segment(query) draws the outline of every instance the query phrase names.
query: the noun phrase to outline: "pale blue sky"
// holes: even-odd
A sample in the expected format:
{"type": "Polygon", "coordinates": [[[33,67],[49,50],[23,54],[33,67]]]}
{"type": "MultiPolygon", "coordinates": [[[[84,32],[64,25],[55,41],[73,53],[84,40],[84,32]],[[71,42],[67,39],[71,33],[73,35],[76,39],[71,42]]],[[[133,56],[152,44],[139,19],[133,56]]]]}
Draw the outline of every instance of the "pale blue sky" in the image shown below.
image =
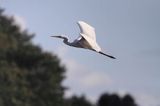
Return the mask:
{"type": "Polygon", "coordinates": [[[155,106],[160,105],[160,42],[160,0],[96,0],[68,0],[66,1],[58,0],[0,0],[0,6],[6,9],[6,14],[18,16],[21,24],[28,29],[30,33],[35,33],[36,35],[33,41],[34,43],[39,45],[45,50],[53,52],[61,58],[63,64],[65,64],[67,68],[66,76],[67,77],[63,84],[67,86],[71,89],[66,93],[69,95],[74,93],[79,95],[84,94],[89,98],[93,100],[97,99],[102,92],[117,92],[121,94],[128,92],[132,94],[140,106],[155,106]],[[85,21],[96,28],[97,40],[103,51],[118,58],[115,60],[110,59],[88,50],[78,49],[69,47],[63,44],[61,40],[50,38],[49,35],[64,34],[73,40],[79,35],[79,29],[76,22],[80,20],[85,21]]]}

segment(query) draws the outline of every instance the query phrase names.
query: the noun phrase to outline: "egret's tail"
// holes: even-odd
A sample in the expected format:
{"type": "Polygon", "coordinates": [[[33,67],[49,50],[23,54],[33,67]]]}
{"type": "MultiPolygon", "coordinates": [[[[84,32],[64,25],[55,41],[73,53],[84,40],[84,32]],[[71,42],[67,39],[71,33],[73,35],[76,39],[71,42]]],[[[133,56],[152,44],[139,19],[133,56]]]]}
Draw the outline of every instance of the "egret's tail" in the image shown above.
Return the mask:
{"type": "Polygon", "coordinates": [[[111,59],[116,59],[116,58],[110,55],[104,53],[100,51],[101,52],[97,52],[108,57],[113,58],[111,59]]]}

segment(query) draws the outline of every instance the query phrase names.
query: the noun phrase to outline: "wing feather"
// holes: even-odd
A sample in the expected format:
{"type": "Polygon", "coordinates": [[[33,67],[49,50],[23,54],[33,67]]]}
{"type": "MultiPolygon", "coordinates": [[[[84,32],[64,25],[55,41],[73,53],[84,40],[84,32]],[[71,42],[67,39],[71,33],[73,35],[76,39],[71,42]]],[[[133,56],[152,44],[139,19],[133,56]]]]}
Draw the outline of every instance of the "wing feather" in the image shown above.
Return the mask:
{"type": "Polygon", "coordinates": [[[94,27],[93,27],[82,21],[78,21],[78,25],[82,34],[86,34],[85,35],[89,37],[87,38],[93,39],[91,40],[96,41],[96,36],[94,27]]]}

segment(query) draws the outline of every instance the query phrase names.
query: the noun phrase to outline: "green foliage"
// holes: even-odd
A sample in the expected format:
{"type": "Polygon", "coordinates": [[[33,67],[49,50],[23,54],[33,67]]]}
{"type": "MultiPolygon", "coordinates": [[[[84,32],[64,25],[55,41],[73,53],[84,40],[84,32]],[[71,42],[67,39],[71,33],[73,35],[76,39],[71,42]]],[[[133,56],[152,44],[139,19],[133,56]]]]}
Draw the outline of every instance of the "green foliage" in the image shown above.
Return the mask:
{"type": "Polygon", "coordinates": [[[98,106],[137,106],[137,105],[134,100],[132,96],[128,94],[123,97],[120,97],[116,94],[111,94],[105,93],[101,95],[98,101],[98,106]]]}
{"type": "Polygon", "coordinates": [[[37,46],[32,44],[31,39],[33,38],[33,34],[30,34],[26,31],[21,32],[19,26],[14,25],[12,17],[10,18],[4,15],[3,16],[3,12],[0,8],[0,105],[3,106],[62,106],[63,104],[63,98],[64,88],[61,84],[64,78],[64,74],[65,70],[64,67],[60,66],[60,62],[58,58],[50,53],[44,52],[41,48],[37,46]]]}

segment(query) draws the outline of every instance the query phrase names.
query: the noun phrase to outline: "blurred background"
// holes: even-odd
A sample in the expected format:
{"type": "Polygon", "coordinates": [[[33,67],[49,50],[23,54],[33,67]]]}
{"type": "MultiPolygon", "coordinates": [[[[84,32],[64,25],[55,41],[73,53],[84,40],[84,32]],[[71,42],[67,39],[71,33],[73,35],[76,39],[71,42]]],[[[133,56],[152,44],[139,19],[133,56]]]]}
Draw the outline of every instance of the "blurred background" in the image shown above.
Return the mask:
{"type": "Polygon", "coordinates": [[[25,1],[13,0],[0,0],[0,83],[0,106],[33,106],[37,105],[44,106],[67,106],[91,106],[95,105],[102,106],[120,106],[133,106],[137,105],[142,106],[160,106],[160,86],[159,82],[160,78],[160,40],[160,12],[160,0],[104,0],[98,1],[86,0],[77,1],[71,0],[65,1],[59,0],[47,0],[43,1],[37,0],[29,0],[25,1]],[[71,42],[78,37],[80,31],[76,22],[80,20],[84,21],[96,28],[97,41],[103,51],[116,57],[116,61],[88,50],[73,48],[65,45],[61,40],[51,38],[50,35],[55,35],[64,34],[69,37],[71,42]]]}

